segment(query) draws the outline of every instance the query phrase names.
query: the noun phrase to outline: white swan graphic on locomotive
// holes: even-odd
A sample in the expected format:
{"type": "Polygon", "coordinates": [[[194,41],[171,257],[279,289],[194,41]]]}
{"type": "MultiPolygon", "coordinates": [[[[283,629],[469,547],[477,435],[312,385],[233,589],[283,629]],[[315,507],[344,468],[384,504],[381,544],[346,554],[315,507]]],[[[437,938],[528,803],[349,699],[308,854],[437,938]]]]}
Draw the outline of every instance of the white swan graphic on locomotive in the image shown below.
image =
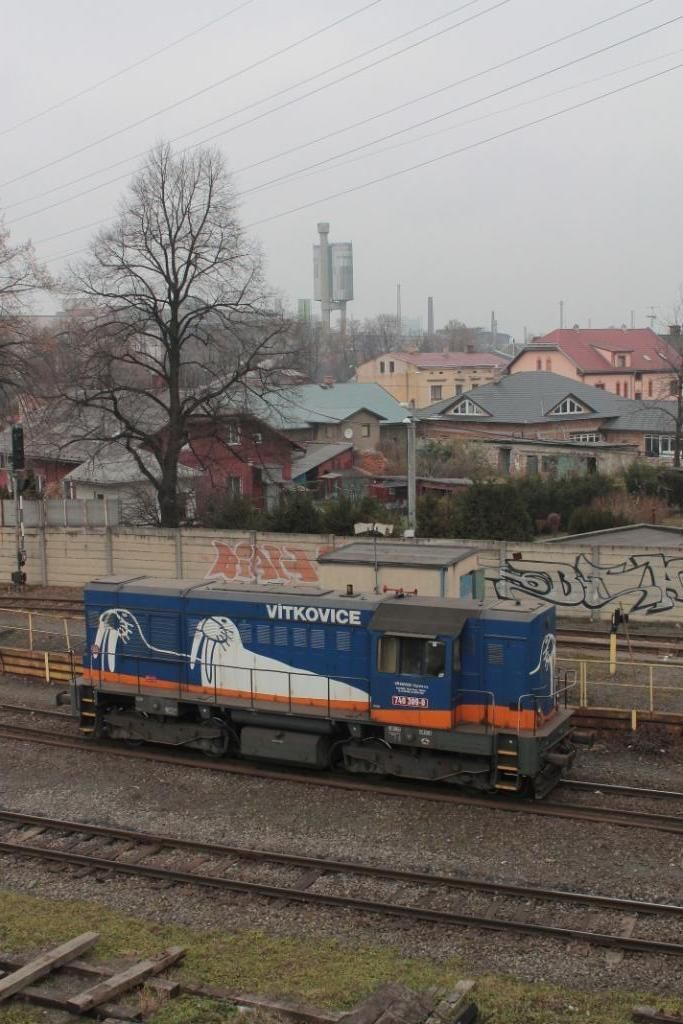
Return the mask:
{"type": "Polygon", "coordinates": [[[93,664],[101,657],[101,667],[111,672],[116,671],[116,657],[136,633],[149,652],[189,661],[191,670],[199,665],[201,686],[243,691],[246,698],[253,693],[269,696],[321,699],[337,702],[368,703],[368,693],[343,681],[326,677],[253,652],[244,647],[236,623],[224,616],[212,616],[200,620],[195,628],[190,654],[158,647],[149,643],[136,617],[127,609],[111,608],[101,614],[92,653],[93,664]]]}

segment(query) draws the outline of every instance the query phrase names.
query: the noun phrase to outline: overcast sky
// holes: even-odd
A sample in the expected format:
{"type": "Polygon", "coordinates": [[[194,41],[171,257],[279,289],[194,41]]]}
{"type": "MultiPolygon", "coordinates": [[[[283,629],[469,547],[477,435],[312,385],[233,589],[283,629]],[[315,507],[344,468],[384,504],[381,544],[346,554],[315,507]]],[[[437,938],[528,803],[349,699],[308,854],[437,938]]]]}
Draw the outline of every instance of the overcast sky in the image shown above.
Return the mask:
{"type": "Polygon", "coordinates": [[[187,146],[216,134],[242,196],[242,217],[265,250],[269,280],[292,303],[312,295],[312,250],[318,220],[331,221],[331,240],[354,242],[355,298],[348,315],[359,319],[395,309],[396,282],[402,283],[403,315],[426,319],[426,296],[434,295],[437,327],[451,318],[486,325],[495,308],[500,331],[542,333],[559,325],[559,301],[564,298],[567,325],[600,326],[646,323],[650,306],[667,322],[683,286],[683,191],[682,70],[677,70],[530,128],[502,135],[519,126],[683,62],[683,0],[390,0],[327,0],[119,0],[113,5],[84,0],[33,0],[0,6],[0,205],[16,242],[31,237],[53,272],[64,267],[63,255],[84,248],[93,229],[82,227],[108,217],[143,152],[163,137],[187,146]],[[20,127],[14,126],[213,21],[213,25],[129,71],[20,127]],[[641,7],[587,32],[462,84],[461,80],[634,6],[641,7]],[[680,16],[681,20],[518,88],[520,82],[680,16]],[[494,136],[502,137],[341,197],[329,196],[494,136]],[[299,97],[440,31],[441,35],[304,99],[299,97]],[[409,106],[315,144],[303,145],[412,100],[409,106]],[[354,16],[279,56],[271,55],[347,15],[354,16]],[[457,112],[389,139],[385,136],[452,110],[457,112]],[[248,194],[247,190],[295,172],[294,178],[248,194]],[[299,100],[265,117],[255,117],[293,98],[299,100]],[[201,89],[202,95],[158,113],[201,89]],[[109,181],[89,194],[60,202],[109,181]]]}

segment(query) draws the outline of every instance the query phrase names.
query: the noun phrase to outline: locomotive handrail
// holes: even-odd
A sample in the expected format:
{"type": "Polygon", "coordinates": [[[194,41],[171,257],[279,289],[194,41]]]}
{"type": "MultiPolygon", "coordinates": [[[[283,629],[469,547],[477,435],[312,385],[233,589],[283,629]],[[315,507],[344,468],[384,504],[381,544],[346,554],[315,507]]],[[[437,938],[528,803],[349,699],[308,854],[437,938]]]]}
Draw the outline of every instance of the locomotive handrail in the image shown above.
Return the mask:
{"type": "Polygon", "coordinates": [[[555,688],[552,693],[542,696],[536,693],[532,692],[520,695],[517,702],[517,711],[518,715],[517,726],[518,737],[521,731],[521,721],[522,703],[526,700],[533,701],[534,721],[533,733],[535,736],[537,730],[539,709],[538,705],[541,700],[552,700],[553,704],[553,709],[557,709],[559,702],[559,698],[562,693],[566,693],[576,685],[576,679],[573,682],[562,688],[555,688]]]}

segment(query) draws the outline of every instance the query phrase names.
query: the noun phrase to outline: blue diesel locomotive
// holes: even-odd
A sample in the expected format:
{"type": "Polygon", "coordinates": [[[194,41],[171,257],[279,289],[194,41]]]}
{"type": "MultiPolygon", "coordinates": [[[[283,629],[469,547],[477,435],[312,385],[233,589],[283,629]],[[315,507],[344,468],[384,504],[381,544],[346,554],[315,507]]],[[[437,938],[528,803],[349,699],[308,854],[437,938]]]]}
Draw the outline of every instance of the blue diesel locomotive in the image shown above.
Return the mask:
{"type": "Polygon", "coordinates": [[[233,755],[277,762],[451,783],[483,790],[545,794],[575,757],[569,711],[560,707],[556,688],[554,608],[547,606],[395,595],[387,597],[343,595],[311,588],[265,587],[202,581],[111,577],[92,582],[86,589],[87,651],[73,701],[84,735],[198,748],[212,756],[233,755]]]}

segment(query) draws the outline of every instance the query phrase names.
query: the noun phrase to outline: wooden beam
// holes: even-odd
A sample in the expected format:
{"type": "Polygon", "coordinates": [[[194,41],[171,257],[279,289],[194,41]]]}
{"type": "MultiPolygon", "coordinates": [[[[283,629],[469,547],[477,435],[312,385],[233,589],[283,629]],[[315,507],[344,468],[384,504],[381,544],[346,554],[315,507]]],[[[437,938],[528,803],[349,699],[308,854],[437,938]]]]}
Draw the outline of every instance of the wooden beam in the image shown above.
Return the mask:
{"type": "Polygon", "coordinates": [[[55,968],[75,958],[80,954],[93,947],[99,938],[99,932],[87,932],[31,960],[24,966],[0,979],[0,1003],[26,987],[32,982],[48,974],[55,968]]]}
{"type": "Polygon", "coordinates": [[[138,985],[147,978],[164,970],[176,963],[184,957],[186,950],[182,947],[171,947],[158,956],[144,960],[96,984],[83,992],[71,997],[67,1001],[67,1006],[70,1012],[80,1014],[90,1010],[138,985]]]}

